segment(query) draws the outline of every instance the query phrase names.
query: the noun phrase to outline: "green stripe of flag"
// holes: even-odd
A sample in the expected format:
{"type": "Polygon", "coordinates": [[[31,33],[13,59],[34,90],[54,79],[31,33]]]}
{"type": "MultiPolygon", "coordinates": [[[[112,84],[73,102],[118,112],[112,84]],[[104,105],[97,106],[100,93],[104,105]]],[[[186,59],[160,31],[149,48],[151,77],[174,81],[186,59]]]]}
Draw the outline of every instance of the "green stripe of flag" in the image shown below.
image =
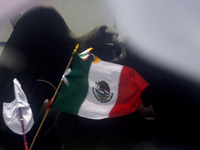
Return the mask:
{"type": "Polygon", "coordinates": [[[69,86],[68,86],[64,83],[62,83],[60,93],[57,99],[53,105],[52,104],[52,108],[58,110],[66,112],[74,114],[78,114],[79,107],[80,107],[85,98],[88,91],[88,74],[91,63],[94,59],[95,58],[91,57],[87,58],[91,61],[83,61],[79,56],[75,55],[73,59],[73,66],[72,69],[74,70],[67,75],[67,79],[69,83],[69,86]]]}

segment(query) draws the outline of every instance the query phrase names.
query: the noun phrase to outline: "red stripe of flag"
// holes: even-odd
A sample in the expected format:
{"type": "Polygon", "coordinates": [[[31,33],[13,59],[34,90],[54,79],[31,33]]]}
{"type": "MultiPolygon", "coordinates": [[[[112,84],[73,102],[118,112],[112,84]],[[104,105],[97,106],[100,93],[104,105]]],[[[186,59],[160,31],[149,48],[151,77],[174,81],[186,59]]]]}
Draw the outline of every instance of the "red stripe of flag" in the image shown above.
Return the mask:
{"type": "Polygon", "coordinates": [[[142,102],[141,97],[142,91],[150,84],[144,80],[135,70],[129,67],[124,66],[121,72],[119,84],[118,97],[116,103],[110,112],[110,118],[117,117],[129,114],[135,112],[140,106],[142,102]]]}

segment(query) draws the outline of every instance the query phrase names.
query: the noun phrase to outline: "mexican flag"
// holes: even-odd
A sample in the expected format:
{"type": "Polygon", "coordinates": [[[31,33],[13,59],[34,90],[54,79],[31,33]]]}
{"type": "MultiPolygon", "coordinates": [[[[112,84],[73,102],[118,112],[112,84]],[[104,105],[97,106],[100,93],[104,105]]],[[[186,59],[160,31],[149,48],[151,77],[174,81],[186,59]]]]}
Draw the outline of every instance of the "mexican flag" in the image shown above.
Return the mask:
{"type": "Polygon", "coordinates": [[[73,62],[72,60],[73,66],[71,72],[70,71],[61,79],[66,82],[62,82],[60,93],[56,101],[52,104],[52,108],[61,111],[74,114],[83,117],[91,119],[97,119],[110,118],[117,117],[129,114],[135,112],[140,106],[142,102],[141,97],[142,92],[149,84],[132,68],[116,64],[103,61],[91,54],[87,51],[86,51],[78,55],[74,55],[73,62]]]}

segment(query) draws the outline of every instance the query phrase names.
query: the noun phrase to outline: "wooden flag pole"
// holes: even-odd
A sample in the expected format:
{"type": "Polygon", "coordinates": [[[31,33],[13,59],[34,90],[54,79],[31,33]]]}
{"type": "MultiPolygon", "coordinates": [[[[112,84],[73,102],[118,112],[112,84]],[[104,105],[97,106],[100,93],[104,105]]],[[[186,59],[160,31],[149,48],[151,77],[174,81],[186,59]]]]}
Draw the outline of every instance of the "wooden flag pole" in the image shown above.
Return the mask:
{"type": "MultiPolygon", "coordinates": [[[[38,129],[35,135],[30,147],[29,150],[31,150],[35,141],[40,130],[43,124],[50,109],[50,107],[46,112],[38,129]]],[[[70,65],[73,58],[73,56],[77,51],[78,47],[79,49],[79,44],[76,45],[71,57],[67,66],[64,73],[67,71],[70,65]]],[[[57,94],[62,83],[62,80],[60,80],[60,82],[55,92],[51,101],[51,105],[52,104],[57,94]]]]}

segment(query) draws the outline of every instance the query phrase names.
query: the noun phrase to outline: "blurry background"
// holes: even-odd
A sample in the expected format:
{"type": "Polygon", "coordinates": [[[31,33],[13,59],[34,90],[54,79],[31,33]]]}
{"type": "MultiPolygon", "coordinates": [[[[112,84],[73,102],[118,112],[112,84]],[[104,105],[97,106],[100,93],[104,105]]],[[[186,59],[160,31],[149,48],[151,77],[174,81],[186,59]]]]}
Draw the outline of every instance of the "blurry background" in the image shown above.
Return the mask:
{"type": "Polygon", "coordinates": [[[121,38],[128,37],[132,39],[132,43],[136,47],[135,52],[149,62],[160,66],[190,79],[200,82],[199,76],[200,72],[199,65],[200,67],[200,41],[200,2],[197,0],[189,1],[191,0],[175,0],[171,1],[159,0],[113,0],[102,0],[100,1],[92,0],[28,0],[30,1],[23,0],[0,0],[0,52],[2,51],[2,47],[9,37],[12,31],[12,26],[9,19],[19,13],[23,14],[26,10],[34,5],[45,2],[52,4],[61,14],[72,31],[78,36],[88,32],[96,26],[104,24],[111,26],[115,25],[121,38]]]}
{"type": "MultiPolygon", "coordinates": [[[[40,3],[49,3],[55,7],[64,19],[71,30],[78,36],[82,35],[90,31],[96,26],[105,24],[109,26],[114,26],[119,33],[119,39],[123,39],[126,38],[130,40],[133,47],[134,53],[133,55],[137,55],[142,59],[169,72],[173,72],[173,75],[182,76],[193,81],[200,83],[200,58],[199,60],[200,52],[200,1],[196,0],[175,0],[171,1],[161,0],[100,0],[47,0],[0,0],[0,54],[13,29],[10,19],[18,14],[22,14],[31,7],[40,3]]],[[[161,76],[155,84],[159,87],[165,87],[166,93],[159,93],[156,88],[155,95],[161,95],[164,100],[159,110],[166,111],[166,117],[172,108],[179,110],[180,105],[175,105],[180,101],[184,101],[181,99],[176,103],[172,99],[168,99],[168,95],[173,95],[173,90],[176,89],[176,85],[180,85],[174,94],[181,95],[185,95],[189,97],[186,104],[194,102],[199,100],[196,91],[188,84],[177,83],[171,84],[174,80],[165,80],[165,76],[161,76]],[[190,97],[188,89],[193,90],[197,99],[194,100],[190,97]],[[174,107],[170,108],[171,102],[173,102],[174,107]],[[168,104],[166,108],[161,107],[166,104],[168,104]],[[168,91],[168,83],[171,89],[168,91]],[[182,88],[185,90],[180,90],[182,88]]],[[[163,130],[172,129],[169,134],[180,128],[179,125],[183,122],[186,128],[185,121],[189,119],[183,115],[180,119],[176,122],[166,119],[166,122],[163,122],[163,130]],[[182,120],[180,124],[174,125],[180,120],[182,120]]],[[[140,108],[140,111],[149,115],[152,109],[150,108],[140,108]]],[[[192,130],[189,125],[186,133],[192,133],[195,129],[192,130]]],[[[187,108],[187,110],[184,109],[185,114],[194,108],[187,108]]],[[[170,79],[175,79],[166,74],[166,76],[170,79]]],[[[180,130],[181,134],[185,134],[185,131],[180,130]]],[[[192,138],[188,136],[186,140],[192,138]]],[[[181,108],[180,112],[184,110],[181,108]]],[[[159,72],[157,72],[159,77],[159,72]]],[[[172,110],[172,115],[174,115],[172,110]]]]}

